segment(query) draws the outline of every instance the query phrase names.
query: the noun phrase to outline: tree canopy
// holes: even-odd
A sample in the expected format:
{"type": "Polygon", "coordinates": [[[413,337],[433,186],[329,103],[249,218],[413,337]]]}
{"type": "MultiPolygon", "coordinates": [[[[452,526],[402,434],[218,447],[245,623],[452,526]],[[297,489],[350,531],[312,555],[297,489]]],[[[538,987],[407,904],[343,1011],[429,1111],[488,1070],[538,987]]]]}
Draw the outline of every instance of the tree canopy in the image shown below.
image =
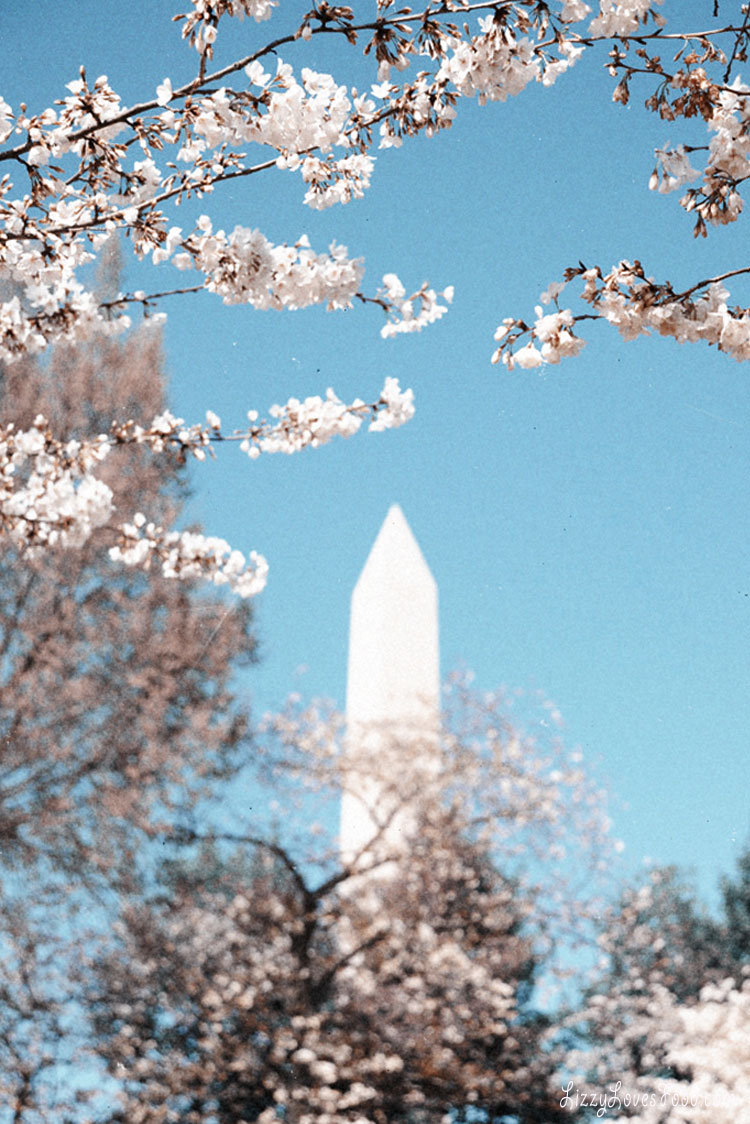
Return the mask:
{"type": "MultiPolygon", "coordinates": [[[[279,716],[270,724],[264,739],[282,801],[305,789],[336,792],[398,774],[399,809],[410,809],[400,834],[388,833],[386,822],[360,853],[343,862],[325,833],[297,839],[292,818],[284,816],[276,835],[186,832],[177,841],[203,843],[192,862],[178,859],[165,868],[161,890],[124,908],[116,935],[96,958],[86,996],[94,1027],[91,1047],[120,1086],[120,1107],[106,1122],[270,1123],[281,1119],[336,1124],[470,1120],[535,1122],[565,1119],[555,1075],[560,1058],[550,1034],[550,1018],[536,1005],[536,983],[569,966],[553,963],[555,950],[592,939],[598,869],[608,855],[600,797],[574,756],[554,739],[538,747],[503,715],[502,703],[461,693],[462,723],[443,730],[440,759],[427,778],[422,766],[427,747],[384,742],[379,762],[335,745],[335,731],[314,708],[279,716]],[[576,885],[584,869],[588,876],[585,898],[576,885]]],[[[395,810],[392,788],[378,806],[395,810]]]]}
{"type": "MultiPolygon", "coordinates": [[[[234,675],[255,658],[255,635],[248,603],[226,601],[191,582],[177,583],[134,570],[112,571],[102,547],[108,531],[106,523],[71,552],[56,544],[35,555],[6,539],[0,543],[0,942],[4,967],[0,981],[0,1120],[58,1119],[75,1091],[79,1057],[80,990],[74,976],[86,954],[87,936],[109,923],[122,894],[135,893],[149,873],[148,849],[236,772],[250,745],[248,707],[236,698],[234,675]],[[55,1095],[54,1073],[67,1073],[62,1105],[55,1095]]],[[[40,409],[74,441],[94,437],[114,408],[136,418],[162,410],[165,390],[159,327],[148,326],[124,339],[98,338],[73,348],[59,343],[43,363],[31,357],[0,369],[0,410],[29,426],[40,409]]],[[[117,465],[103,466],[101,481],[115,496],[147,505],[165,521],[177,517],[186,493],[184,472],[175,459],[151,456],[133,444],[123,449],[117,465]]]]}

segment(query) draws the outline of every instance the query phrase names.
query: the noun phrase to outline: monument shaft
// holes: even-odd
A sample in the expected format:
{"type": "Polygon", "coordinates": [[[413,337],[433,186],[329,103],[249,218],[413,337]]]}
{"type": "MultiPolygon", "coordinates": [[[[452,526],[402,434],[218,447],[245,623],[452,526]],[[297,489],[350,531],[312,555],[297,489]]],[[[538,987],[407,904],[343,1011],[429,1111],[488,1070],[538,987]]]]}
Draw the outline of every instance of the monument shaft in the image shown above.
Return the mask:
{"type": "Polygon", "coordinates": [[[397,847],[411,823],[407,808],[408,780],[434,763],[439,714],[439,658],[437,586],[400,508],[395,504],[388,512],[352,595],[346,712],[347,740],[345,755],[348,774],[341,809],[340,847],[343,861],[367,864],[364,855],[374,860],[397,847]]]}

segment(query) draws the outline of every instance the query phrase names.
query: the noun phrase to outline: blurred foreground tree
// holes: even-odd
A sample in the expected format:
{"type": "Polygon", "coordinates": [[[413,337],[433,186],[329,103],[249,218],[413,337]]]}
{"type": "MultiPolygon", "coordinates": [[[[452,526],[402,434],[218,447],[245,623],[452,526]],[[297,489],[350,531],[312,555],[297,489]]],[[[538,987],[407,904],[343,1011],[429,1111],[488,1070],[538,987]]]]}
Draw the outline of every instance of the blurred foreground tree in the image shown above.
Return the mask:
{"type": "MultiPolygon", "coordinates": [[[[33,557],[5,542],[0,549],[0,840],[3,862],[33,862],[79,879],[129,870],[138,838],[164,828],[175,803],[184,809],[211,781],[228,773],[247,734],[246,717],[234,706],[229,686],[233,669],[254,656],[248,608],[197,592],[193,586],[131,571],[113,573],[102,556],[99,536],[107,534],[105,525],[74,553],[55,548],[33,557]]],[[[137,418],[158,414],[165,405],[159,330],[147,327],[125,341],[101,340],[82,350],[58,349],[44,365],[25,360],[0,371],[0,410],[27,425],[41,409],[72,438],[83,440],[97,435],[113,409],[137,418]]],[[[178,516],[186,485],[175,460],[152,457],[133,445],[102,467],[103,478],[118,498],[149,507],[166,523],[178,516]]]]}
{"type": "Polygon", "coordinates": [[[750,963],[750,845],[737,858],[735,877],[726,877],[721,880],[721,893],[723,913],[726,929],[726,942],[731,958],[736,962],[742,964],[750,963]]]}
{"type": "Polygon", "coordinates": [[[434,743],[384,746],[378,761],[338,747],[332,723],[316,709],[280,715],[268,727],[276,793],[305,784],[334,793],[374,778],[387,796],[381,804],[401,819],[398,840],[385,821],[374,838],[347,862],[317,837],[307,848],[280,838],[245,837],[244,866],[237,853],[223,866],[213,836],[193,863],[174,863],[165,873],[163,893],[124,910],[114,943],[97,958],[89,994],[95,1048],[120,1086],[120,1110],[104,1117],[108,1124],[264,1124],[283,1120],[303,1124],[413,1124],[454,1120],[549,1122],[563,1120],[548,1021],[531,1003],[537,976],[548,972],[555,942],[566,942],[571,921],[582,939],[598,906],[593,889],[605,832],[600,793],[587,781],[576,754],[520,736],[499,703],[462,694],[462,726],[444,730],[437,758],[434,743]],[[587,879],[587,896],[574,898],[573,876],[587,879]]]}
{"type": "Polygon", "coordinates": [[[584,1010],[577,1018],[586,1044],[579,1057],[569,1056],[570,1067],[578,1065],[599,1096],[614,1098],[611,1108],[649,1124],[680,1124],[684,1121],[719,1124],[747,1119],[750,1066],[746,1047],[750,1030],[750,947],[747,904],[750,899],[750,849],[739,856],[736,877],[722,879],[720,916],[714,918],[701,908],[689,886],[681,882],[674,868],[652,870],[642,883],[626,891],[601,937],[603,973],[587,995],[584,1010]]]}

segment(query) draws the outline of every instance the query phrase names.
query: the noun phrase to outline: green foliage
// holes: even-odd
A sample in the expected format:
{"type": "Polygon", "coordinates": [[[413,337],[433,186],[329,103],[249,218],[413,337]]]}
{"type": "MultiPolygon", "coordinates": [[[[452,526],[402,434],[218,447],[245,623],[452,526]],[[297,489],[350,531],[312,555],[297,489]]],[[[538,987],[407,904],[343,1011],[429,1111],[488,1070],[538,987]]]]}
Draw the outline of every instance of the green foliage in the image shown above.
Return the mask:
{"type": "Polygon", "coordinates": [[[750,962],[750,843],[737,859],[735,877],[724,877],[721,881],[721,890],[724,921],[724,941],[732,960],[737,964],[743,965],[750,962]]]}

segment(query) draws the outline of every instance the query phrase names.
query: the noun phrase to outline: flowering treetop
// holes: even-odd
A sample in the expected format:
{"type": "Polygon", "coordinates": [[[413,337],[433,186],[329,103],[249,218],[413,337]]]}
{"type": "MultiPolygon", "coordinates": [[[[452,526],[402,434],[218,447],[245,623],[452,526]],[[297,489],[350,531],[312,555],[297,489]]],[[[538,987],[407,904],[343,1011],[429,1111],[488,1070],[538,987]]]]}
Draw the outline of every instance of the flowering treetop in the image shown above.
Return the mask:
{"type": "MultiPolygon", "coordinates": [[[[322,251],[303,236],[281,246],[247,226],[217,230],[209,213],[200,214],[191,230],[178,224],[176,208],[187,199],[207,200],[222,184],[278,172],[302,177],[305,205],[317,210],[346,203],[365,194],[375,169],[374,148],[397,147],[418,134],[434,135],[451,126],[463,98],[503,102],[535,81],[549,87],[586,52],[607,49],[606,64],[617,81],[613,98],[627,104],[634,81],[651,83],[646,106],[664,119],[703,118],[710,131],[703,172],[689,163],[696,146],[659,150],[651,187],[659,192],[686,188],[681,204],[696,217],[696,234],[737,219],[750,151],[746,137],[750,90],[735,73],[750,35],[746,5],[735,20],[708,28],[670,31],[659,0],[516,0],[436,0],[417,10],[378,0],[366,17],[325,0],[297,16],[269,0],[193,0],[189,11],[175,16],[196,63],[194,78],[180,85],[167,76],[135,104],[125,105],[104,74],[92,79],[83,67],[54,106],[35,111],[0,100],[0,189],[0,360],[7,363],[55,344],[128,329],[131,305],[149,314],[169,296],[206,289],[227,303],[287,311],[318,305],[334,310],[373,304],[384,312],[383,337],[419,330],[444,315],[454,292],[424,284],[411,291],[391,272],[375,290],[364,287],[364,263],[335,242],[322,251]],[[86,269],[112,235],[126,234],[138,259],[185,276],[104,300],[86,281],[86,269]],[[351,50],[361,46],[374,65],[368,90],[350,88],[306,65],[320,36],[351,50]],[[272,29],[252,52],[214,68],[216,37],[228,37],[232,20],[247,17],[272,29]]],[[[210,419],[204,428],[161,416],[145,431],[116,418],[111,433],[80,449],[47,432],[43,421],[25,434],[6,429],[0,452],[0,525],[20,543],[76,545],[109,512],[106,491],[96,482],[95,465],[115,445],[127,441],[201,455],[206,444],[239,436],[250,455],[282,449],[287,452],[353,432],[369,410],[374,430],[403,423],[412,413],[411,395],[389,379],[378,400],[346,406],[333,395],[273,408],[279,422],[226,435],[210,419]]],[[[612,322],[627,339],[652,331],[684,341],[706,341],[742,360],[750,347],[750,313],[730,306],[724,281],[744,266],[677,291],[650,278],[638,261],[604,269],[579,263],[548,289],[532,323],[508,318],[497,330],[495,359],[527,369],[580,352],[579,322],[594,318],[612,322]],[[581,280],[583,311],[559,307],[562,288],[581,280]]],[[[221,540],[175,535],[138,516],[123,525],[113,556],[135,565],[157,560],[176,576],[202,571],[248,596],[262,587],[266,567],[261,558],[241,559],[221,540]]]]}

